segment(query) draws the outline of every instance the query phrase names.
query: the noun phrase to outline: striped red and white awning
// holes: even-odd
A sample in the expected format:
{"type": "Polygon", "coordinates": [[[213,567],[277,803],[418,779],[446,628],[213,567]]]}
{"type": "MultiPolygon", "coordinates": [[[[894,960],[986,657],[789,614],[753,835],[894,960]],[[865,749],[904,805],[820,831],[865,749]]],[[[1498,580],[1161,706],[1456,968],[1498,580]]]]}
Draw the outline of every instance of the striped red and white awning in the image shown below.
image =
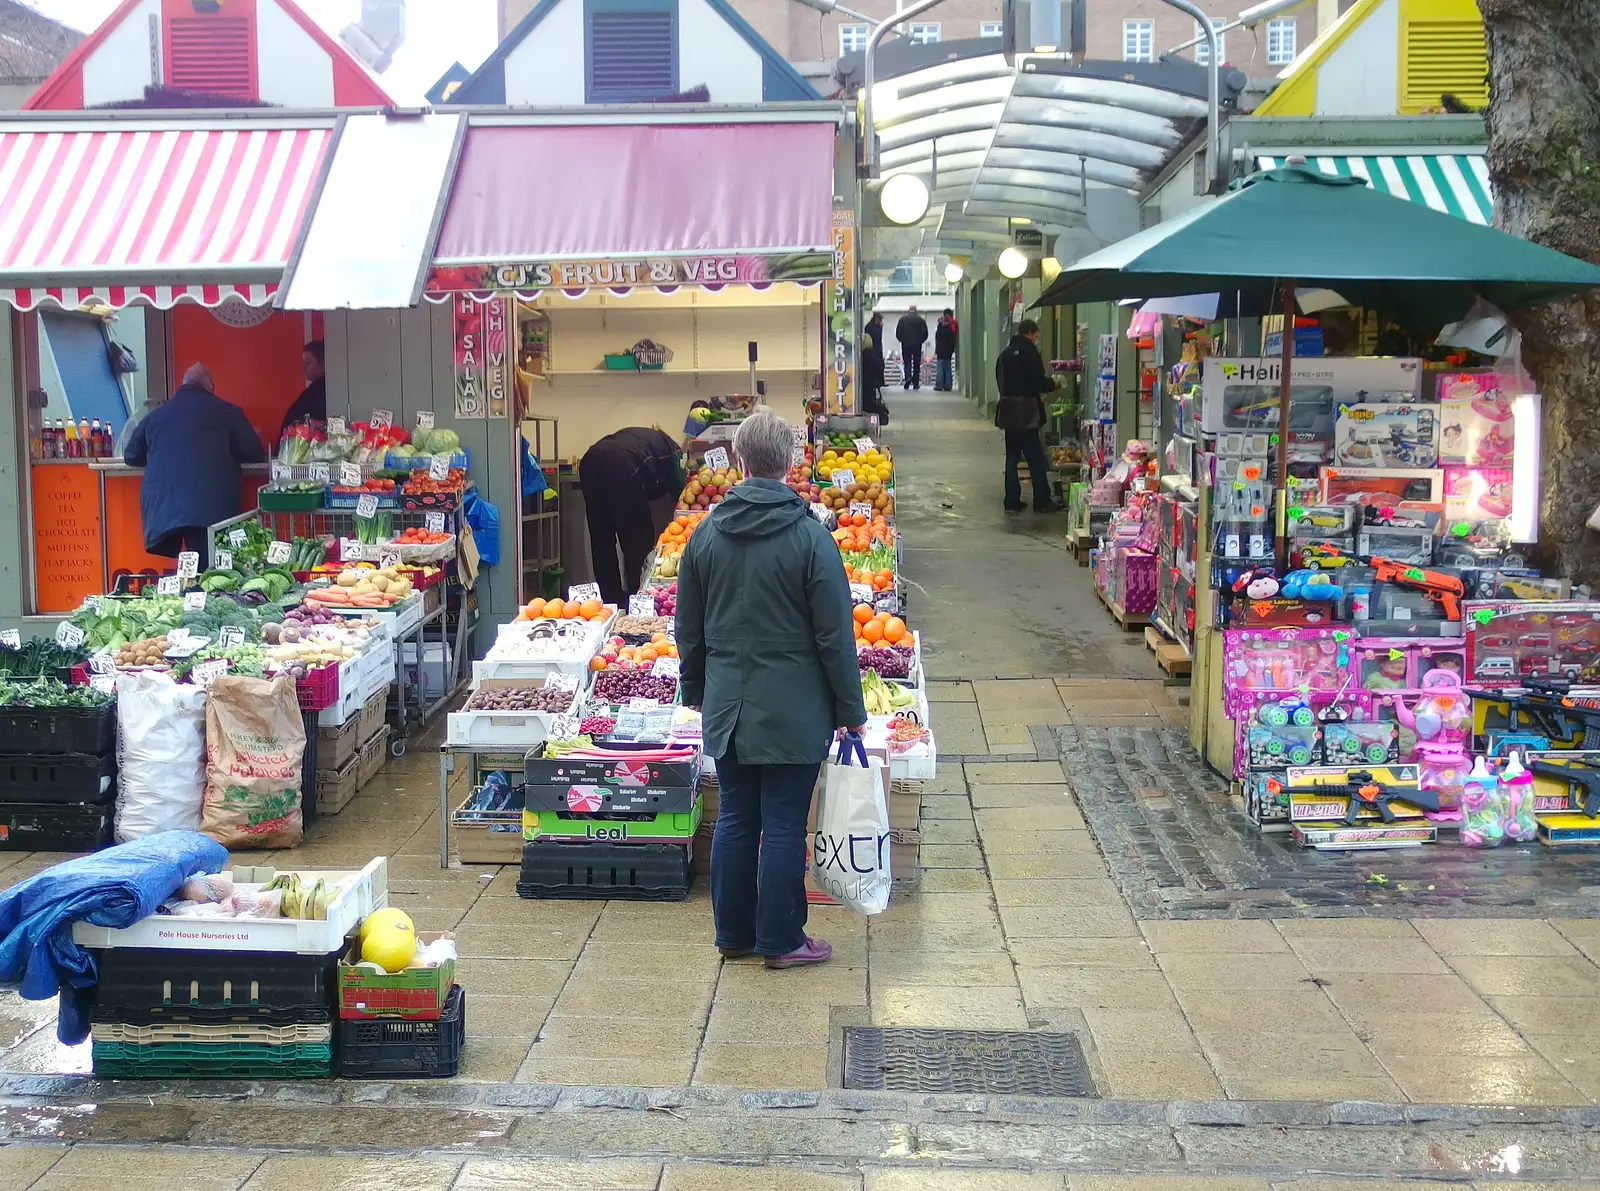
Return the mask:
{"type": "Polygon", "coordinates": [[[171,292],[206,302],[205,291],[243,291],[279,282],[308,205],[331,134],[330,126],[174,127],[0,130],[0,298],[54,288],[90,287],[113,306],[137,299],[170,306],[171,292]],[[154,276],[167,285],[144,284],[154,276]]]}
{"type": "Polygon", "coordinates": [[[0,289],[0,301],[24,312],[49,304],[68,311],[92,304],[101,304],[117,309],[134,305],[147,305],[166,310],[184,301],[214,308],[233,298],[251,307],[265,306],[271,303],[279,287],[276,283],[250,285],[126,286],[72,287],[44,287],[0,289]]]}

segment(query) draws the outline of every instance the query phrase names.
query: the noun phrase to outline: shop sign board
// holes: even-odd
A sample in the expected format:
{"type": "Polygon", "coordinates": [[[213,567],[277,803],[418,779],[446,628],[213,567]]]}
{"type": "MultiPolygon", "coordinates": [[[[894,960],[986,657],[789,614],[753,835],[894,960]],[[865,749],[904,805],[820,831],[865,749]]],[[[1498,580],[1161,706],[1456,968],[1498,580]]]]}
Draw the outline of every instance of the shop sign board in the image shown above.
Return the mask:
{"type": "Polygon", "coordinates": [[[457,419],[483,419],[487,417],[487,402],[484,390],[485,376],[482,338],[484,315],[483,304],[466,295],[460,295],[453,301],[454,387],[455,415],[457,419]]]}
{"type": "Polygon", "coordinates": [[[708,286],[780,282],[817,282],[837,276],[837,234],[833,250],[777,253],[715,253],[684,255],[607,257],[555,260],[507,261],[481,265],[437,266],[431,269],[425,291],[432,293],[503,291],[527,292],[553,288],[572,290],[593,287],[674,286],[685,285],[708,286]]]}
{"type": "Polygon", "coordinates": [[[854,212],[848,208],[834,208],[832,220],[833,247],[832,278],[825,286],[824,311],[824,338],[829,356],[827,368],[831,391],[825,394],[826,408],[831,413],[855,412],[855,372],[858,346],[857,313],[855,306],[856,260],[854,212]]]}
{"type": "Polygon", "coordinates": [[[78,608],[86,595],[102,593],[106,586],[102,561],[102,522],[98,489],[89,468],[82,466],[33,467],[30,472],[33,518],[33,555],[35,586],[35,611],[42,613],[66,613],[78,608]]]}
{"type": "Polygon", "coordinates": [[[484,391],[487,402],[487,417],[492,418],[506,418],[508,411],[508,397],[511,390],[511,365],[510,298],[496,296],[483,305],[483,340],[485,371],[484,391]]]}

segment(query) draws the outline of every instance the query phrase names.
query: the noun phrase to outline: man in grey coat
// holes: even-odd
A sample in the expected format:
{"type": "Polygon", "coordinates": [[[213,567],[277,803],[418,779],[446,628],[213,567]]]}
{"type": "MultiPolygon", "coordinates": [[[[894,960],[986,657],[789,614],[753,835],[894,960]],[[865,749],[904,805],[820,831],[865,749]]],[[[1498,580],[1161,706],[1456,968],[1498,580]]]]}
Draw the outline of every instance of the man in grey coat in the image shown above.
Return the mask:
{"type": "Polygon", "coordinates": [[[704,748],[716,760],[720,802],[709,867],[717,947],[727,959],[759,953],[773,969],[821,962],[832,954],[827,942],[806,937],[805,831],[812,793],[837,728],[860,730],[866,721],[855,648],[850,596],[837,545],[800,497],[784,484],[792,449],[791,427],[770,410],[760,409],[741,424],[733,440],[734,457],[746,476],[698,528],[681,556],[676,626],[683,703],[702,709],[704,748]]]}

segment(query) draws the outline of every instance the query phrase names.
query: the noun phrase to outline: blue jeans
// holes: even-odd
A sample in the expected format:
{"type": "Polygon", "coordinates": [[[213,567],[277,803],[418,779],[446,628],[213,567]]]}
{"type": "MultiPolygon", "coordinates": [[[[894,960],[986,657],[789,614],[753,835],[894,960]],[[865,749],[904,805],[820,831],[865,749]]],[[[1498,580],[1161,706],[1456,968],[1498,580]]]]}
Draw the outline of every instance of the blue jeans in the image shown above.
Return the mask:
{"type": "Polygon", "coordinates": [[[716,946],[724,950],[753,949],[763,956],[783,956],[804,946],[808,909],[805,894],[806,824],[820,765],[742,765],[731,740],[726,756],[715,759],[719,788],[719,811],[712,844],[710,879],[716,946]]]}
{"type": "Polygon", "coordinates": [[[934,389],[942,391],[953,391],[953,358],[940,358],[936,360],[935,381],[934,389]]]}

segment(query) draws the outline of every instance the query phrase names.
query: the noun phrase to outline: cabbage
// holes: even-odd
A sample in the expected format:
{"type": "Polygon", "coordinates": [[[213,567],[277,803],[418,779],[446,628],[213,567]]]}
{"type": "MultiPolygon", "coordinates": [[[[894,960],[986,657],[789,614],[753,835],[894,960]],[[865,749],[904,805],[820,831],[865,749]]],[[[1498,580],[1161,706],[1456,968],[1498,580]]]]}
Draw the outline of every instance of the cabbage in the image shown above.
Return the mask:
{"type": "Polygon", "coordinates": [[[447,429],[435,429],[429,435],[429,447],[426,453],[435,454],[459,452],[460,447],[460,440],[457,432],[447,429]]]}
{"type": "Polygon", "coordinates": [[[409,458],[417,454],[417,450],[414,446],[407,444],[400,444],[389,448],[389,453],[395,456],[405,458],[409,458]]]}
{"type": "Polygon", "coordinates": [[[413,433],[411,438],[412,454],[426,454],[430,453],[428,445],[433,432],[419,427],[413,433]]]}

